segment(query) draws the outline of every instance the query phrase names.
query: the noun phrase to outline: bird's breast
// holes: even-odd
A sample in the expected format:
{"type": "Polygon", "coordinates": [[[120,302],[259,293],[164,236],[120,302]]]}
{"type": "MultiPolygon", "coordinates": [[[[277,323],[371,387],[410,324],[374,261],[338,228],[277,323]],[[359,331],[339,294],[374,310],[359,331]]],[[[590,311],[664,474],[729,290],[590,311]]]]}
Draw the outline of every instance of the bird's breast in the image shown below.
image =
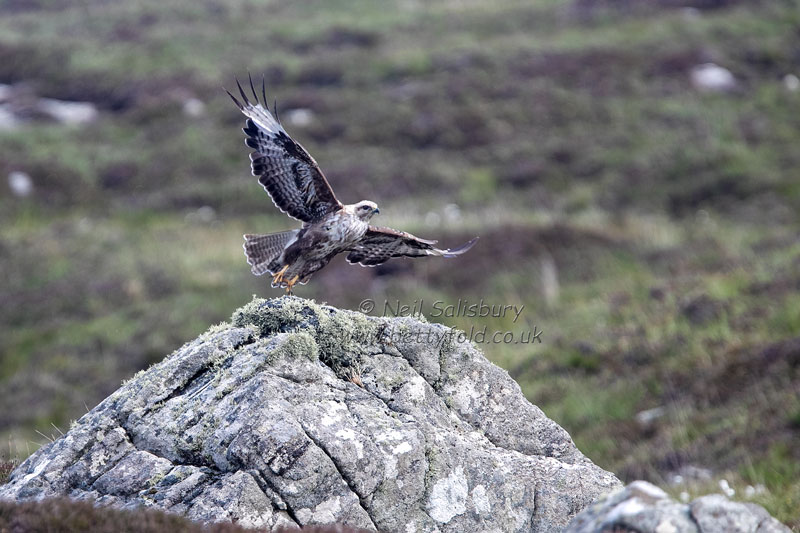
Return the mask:
{"type": "Polygon", "coordinates": [[[328,235],[331,240],[343,244],[349,244],[358,241],[366,232],[369,226],[367,223],[350,214],[341,212],[334,215],[324,223],[323,229],[328,235]]]}

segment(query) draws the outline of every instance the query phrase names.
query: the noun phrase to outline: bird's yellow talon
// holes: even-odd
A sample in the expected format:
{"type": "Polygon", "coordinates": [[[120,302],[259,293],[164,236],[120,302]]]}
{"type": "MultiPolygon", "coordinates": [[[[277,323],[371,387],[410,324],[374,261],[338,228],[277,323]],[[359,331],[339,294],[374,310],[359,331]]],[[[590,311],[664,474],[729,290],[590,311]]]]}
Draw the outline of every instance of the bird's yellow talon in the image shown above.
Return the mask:
{"type": "Polygon", "coordinates": [[[278,284],[284,281],[283,276],[286,271],[287,271],[289,265],[287,264],[279,271],[273,276],[273,284],[278,284]]]}
{"type": "Polygon", "coordinates": [[[299,275],[295,275],[294,277],[286,282],[287,284],[287,294],[292,294],[292,289],[293,287],[297,282],[299,278],[299,275]]]}

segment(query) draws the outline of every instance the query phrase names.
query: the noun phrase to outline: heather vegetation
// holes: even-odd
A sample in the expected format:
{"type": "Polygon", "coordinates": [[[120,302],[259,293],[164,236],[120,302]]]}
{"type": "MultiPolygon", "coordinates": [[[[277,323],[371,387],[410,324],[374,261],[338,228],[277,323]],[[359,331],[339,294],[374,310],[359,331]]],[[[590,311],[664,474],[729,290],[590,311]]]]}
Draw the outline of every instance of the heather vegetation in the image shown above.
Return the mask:
{"type": "Polygon", "coordinates": [[[576,0],[422,2],[201,0],[123,2],[5,1],[0,10],[0,116],[0,435],[5,459],[22,459],[118,387],[121,381],[158,360],[257,295],[277,296],[265,280],[251,275],[241,249],[242,233],[284,230],[295,224],[278,212],[249,172],[241,116],[220,87],[232,88],[235,76],[264,75],[285,126],[316,158],[342,201],[373,199],[382,207],[378,222],[453,245],[480,234],[477,247],[456,260],[397,260],[370,270],[336,260],[296,294],[350,309],[371,297],[380,315],[386,302],[422,303],[425,315],[463,330],[543,331],[541,344],[481,343],[488,357],[511,372],[531,402],[568,430],[584,454],[625,481],[647,478],[680,497],[722,490],[763,505],[780,520],[800,529],[800,153],[800,3],[660,0],[651,2],[576,0]],[[519,317],[432,317],[432,303],[460,301],[525,306],[519,317]],[[89,102],[97,115],[75,125],[59,122],[33,105],[38,98],[89,102]],[[703,64],[717,65],[716,87],[697,73],[703,64]]]}
{"type": "MultiPolygon", "coordinates": [[[[264,529],[252,529],[229,523],[200,524],[170,513],[151,509],[131,511],[108,508],[99,508],[87,501],[76,502],[67,498],[17,504],[6,502],[0,502],[0,531],[25,532],[31,531],[57,533],[87,532],[102,533],[230,533],[264,532],[264,529]]],[[[365,531],[341,526],[318,526],[302,528],[307,533],[361,533],[365,531]]],[[[273,533],[289,533],[298,529],[279,528],[273,533]]]]}

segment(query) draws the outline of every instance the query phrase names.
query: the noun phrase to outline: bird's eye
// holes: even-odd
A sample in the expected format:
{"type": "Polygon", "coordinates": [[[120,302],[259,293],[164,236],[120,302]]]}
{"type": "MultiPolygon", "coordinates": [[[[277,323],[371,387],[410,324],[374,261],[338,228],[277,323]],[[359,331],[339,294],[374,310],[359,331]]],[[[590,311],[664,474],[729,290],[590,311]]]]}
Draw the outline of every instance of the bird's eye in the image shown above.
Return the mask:
{"type": "Polygon", "coordinates": [[[369,206],[367,205],[363,205],[359,208],[362,210],[368,210],[369,208],[369,206]]]}

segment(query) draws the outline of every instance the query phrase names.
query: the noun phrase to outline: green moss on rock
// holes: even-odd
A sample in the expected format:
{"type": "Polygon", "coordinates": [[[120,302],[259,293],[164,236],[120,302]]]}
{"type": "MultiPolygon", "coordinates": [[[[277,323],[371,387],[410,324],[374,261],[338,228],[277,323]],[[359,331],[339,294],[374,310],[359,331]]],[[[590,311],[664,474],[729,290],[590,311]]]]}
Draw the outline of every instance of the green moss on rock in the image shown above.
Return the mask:
{"type": "Polygon", "coordinates": [[[321,307],[315,301],[289,296],[285,296],[280,298],[272,299],[255,298],[249,303],[234,312],[231,320],[233,325],[237,327],[256,326],[261,336],[266,337],[281,332],[289,332],[317,326],[319,322],[317,318],[321,311],[321,307]]]}
{"type": "Polygon", "coordinates": [[[291,357],[306,357],[313,361],[318,359],[319,353],[319,348],[316,341],[309,333],[304,331],[290,334],[281,348],[291,357]]]}
{"type": "Polygon", "coordinates": [[[313,359],[317,358],[332,369],[342,379],[351,379],[360,373],[361,357],[378,338],[379,324],[361,313],[344,311],[318,304],[314,301],[291,296],[284,297],[269,300],[256,298],[235,312],[232,317],[232,325],[238,327],[255,327],[261,337],[268,337],[280,333],[293,333],[286,341],[285,349],[293,356],[305,356],[313,359]]]}

